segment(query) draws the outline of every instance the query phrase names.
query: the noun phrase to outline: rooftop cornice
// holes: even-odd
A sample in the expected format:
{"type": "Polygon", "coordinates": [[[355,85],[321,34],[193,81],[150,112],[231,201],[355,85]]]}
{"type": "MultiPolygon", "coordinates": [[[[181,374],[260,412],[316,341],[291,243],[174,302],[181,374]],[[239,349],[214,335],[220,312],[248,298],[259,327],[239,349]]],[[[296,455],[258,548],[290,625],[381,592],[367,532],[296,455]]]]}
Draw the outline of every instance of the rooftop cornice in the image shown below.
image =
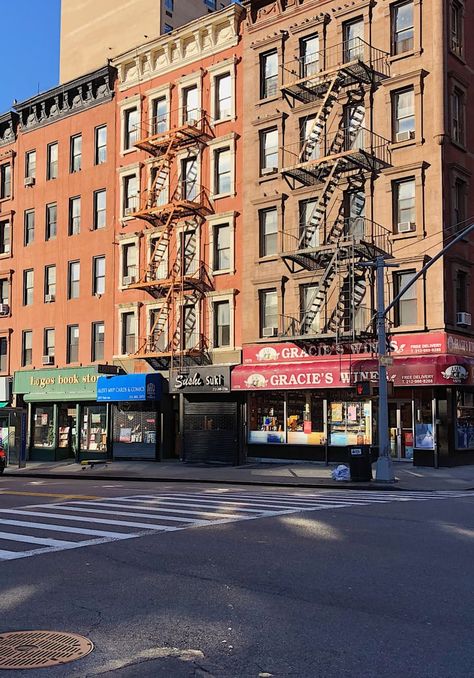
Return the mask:
{"type": "Polygon", "coordinates": [[[245,10],[239,4],[232,4],[217,12],[213,12],[197,19],[155,39],[127,51],[111,60],[111,64],[117,69],[119,89],[123,90],[181,67],[186,64],[197,62],[238,44],[240,36],[240,26],[245,10]]]}
{"type": "Polygon", "coordinates": [[[39,94],[21,102],[15,104],[14,109],[19,114],[21,127],[24,132],[49,124],[59,119],[75,114],[84,110],[111,100],[114,94],[113,87],[115,76],[115,70],[109,64],[99,69],[39,94]]]}
{"type": "Polygon", "coordinates": [[[12,143],[16,140],[17,133],[18,119],[18,114],[13,111],[9,111],[5,113],[0,115],[0,147],[8,145],[12,143]]]}

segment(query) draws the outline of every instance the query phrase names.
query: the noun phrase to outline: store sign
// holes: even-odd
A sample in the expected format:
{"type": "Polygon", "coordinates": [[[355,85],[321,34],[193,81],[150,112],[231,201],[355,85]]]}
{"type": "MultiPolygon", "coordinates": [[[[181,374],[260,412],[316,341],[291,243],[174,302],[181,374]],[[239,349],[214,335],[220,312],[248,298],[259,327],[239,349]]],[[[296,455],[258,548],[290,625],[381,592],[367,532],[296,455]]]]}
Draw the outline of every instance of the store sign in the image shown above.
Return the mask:
{"type": "Polygon", "coordinates": [[[147,401],[160,399],[162,392],[162,376],[158,373],[140,373],[136,374],[130,374],[107,377],[108,376],[100,376],[97,385],[97,402],[147,401]]]}
{"type": "Polygon", "coordinates": [[[96,400],[96,385],[99,376],[95,365],[90,367],[16,371],[14,377],[13,392],[17,394],[23,394],[26,401],[79,400],[96,400]]]}
{"type": "MultiPolygon", "coordinates": [[[[295,362],[310,361],[316,358],[331,358],[348,355],[355,356],[375,356],[378,351],[376,340],[345,342],[339,343],[331,342],[303,341],[297,343],[287,342],[268,344],[258,344],[243,346],[243,364],[268,364],[274,362],[295,362]]],[[[474,357],[474,339],[443,332],[430,332],[422,334],[396,335],[389,337],[387,349],[392,356],[411,355],[439,355],[444,353],[474,357]]]]}
{"type": "Polygon", "coordinates": [[[175,371],[171,373],[170,380],[170,392],[175,393],[226,393],[230,392],[230,367],[213,366],[211,367],[194,368],[187,371],[175,371]]]}
{"type": "MultiPolygon", "coordinates": [[[[341,388],[354,387],[355,382],[366,381],[378,383],[378,362],[372,359],[351,361],[347,359],[335,360],[314,360],[310,363],[306,362],[257,365],[241,365],[232,371],[232,390],[272,390],[332,388],[341,388]]],[[[410,386],[474,384],[474,360],[462,359],[455,356],[444,355],[431,357],[395,359],[393,366],[387,369],[387,379],[397,386],[410,386]]]]}

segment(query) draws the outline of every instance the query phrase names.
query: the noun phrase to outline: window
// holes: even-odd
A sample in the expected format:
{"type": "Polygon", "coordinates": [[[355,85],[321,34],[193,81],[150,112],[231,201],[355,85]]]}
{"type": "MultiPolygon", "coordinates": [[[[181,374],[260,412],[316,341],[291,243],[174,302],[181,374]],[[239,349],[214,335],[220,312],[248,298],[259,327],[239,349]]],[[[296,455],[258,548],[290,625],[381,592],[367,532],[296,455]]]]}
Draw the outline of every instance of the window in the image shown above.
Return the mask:
{"type": "Polygon", "coordinates": [[[278,167],[278,128],[273,128],[271,129],[265,130],[260,133],[260,166],[261,174],[266,174],[275,172],[278,167]]]}
{"type": "Polygon", "coordinates": [[[70,261],[68,264],[68,299],[75,299],[79,297],[80,291],[80,261],[70,261]]]}
{"type": "Polygon", "coordinates": [[[214,166],[215,170],[214,185],[214,195],[227,194],[231,193],[231,152],[229,147],[221,148],[214,151],[214,166]]]}
{"type": "Polygon", "coordinates": [[[81,197],[74,197],[69,199],[69,218],[68,233],[71,237],[71,235],[79,234],[80,230],[81,214],[81,197]]]}
{"type": "Polygon", "coordinates": [[[48,145],[47,150],[47,180],[57,179],[58,173],[58,143],[56,142],[48,145]]]}
{"type": "Polygon", "coordinates": [[[55,354],[55,332],[54,328],[45,328],[43,338],[43,356],[47,357],[46,356],[54,358],[55,354]]]}
{"type": "Polygon", "coordinates": [[[105,125],[95,128],[95,152],[94,156],[96,165],[104,164],[107,159],[107,127],[105,125]]]}
{"type": "Polygon", "coordinates": [[[52,203],[47,205],[46,206],[46,212],[45,235],[45,239],[50,240],[56,237],[57,233],[57,203],[52,203]]]}
{"type": "Polygon", "coordinates": [[[94,256],[93,259],[93,275],[92,294],[97,295],[103,295],[105,292],[105,256],[94,256]]]}
{"type": "Polygon", "coordinates": [[[221,120],[232,117],[232,79],[230,74],[228,73],[216,76],[215,81],[215,120],[221,120]]]}
{"type": "Polygon", "coordinates": [[[260,241],[260,256],[263,257],[277,254],[278,250],[278,214],[276,206],[271,208],[265,209],[259,211],[260,241]]]}
{"type": "Polygon", "coordinates": [[[134,146],[138,139],[138,108],[131,108],[124,111],[124,150],[129,150],[134,146]]]}
{"type": "Polygon", "coordinates": [[[56,265],[49,265],[45,266],[44,275],[44,303],[50,303],[55,301],[56,291],[56,265]]]}
{"type": "Polygon", "coordinates": [[[354,20],[347,22],[343,26],[343,34],[344,38],[343,53],[345,63],[357,60],[364,60],[364,21],[361,17],[354,20]]]}
{"type": "Polygon", "coordinates": [[[153,100],[152,105],[152,126],[153,134],[161,134],[167,131],[168,125],[168,103],[167,98],[164,96],[153,100]]]}
{"type": "Polygon", "coordinates": [[[5,199],[11,196],[11,164],[4,164],[0,166],[0,199],[5,199]]]}
{"type": "Polygon", "coordinates": [[[82,135],[76,135],[71,137],[70,144],[70,172],[73,173],[77,172],[81,170],[82,156],[82,135]]]}
{"type": "Polygon", "coordinates": [[[128,216],[134,213],[138,208],[138,179],[136,175],[128,175],[123,178],[123,215],[128,216]]]}
{"type": "Polygon", "coordinates": [[[467,286],[468,276],[465,271],[458,271],[456,277],[456,313],[464,313],[468,310],[467,295],[467,286]]]}
{"type": "Polygon", "coordinates": [[[104,346],[105,326],[103,322],[93,322],[92,325],[92,335],[91,358],[92,362],[104,359],[104,346]]]}
{"type": "Polygon", "coordinates": [[[227,347],[231,345],[230,328],[230,301],[218,301],[213,303],[214,319],[214,337],[213,344],[215,348],[227,347]]]}
{"type": "Polygon", "coordinates": [[[0,279],[0,304],[7,305],[9,305],[9,300],[10,284],[8,279],[2,278],[4,279],[0,279]]]}
{"type": "Polygon", "coordinates": [[[165,0],[165,10],[171,12],[173,12],[174,8],[174,0],[165,0]]]}
{"type": "Polygon", "coordinates": [[[33,334],[31,330],[24,330],[22,333],[22,348],[21,363],[22,367],[28,366],[32,364],[32,354],[33,338],[33,334]]]}
{"type": "Polygon", "coordinates": [[[23,271],[23,305],[28,306],[32,305],[34,300],[34,269],[28,269],[23,271]]]}
{"type": "Polygon", "coordinates": [[[0,221],[0,255],[4,255],[10,253],[10,223],[8,220],[0,221]]]}
{"type": "Polygon", "coordinates": [[[95,230],[97,230],[106,227],[106,189],[102,189],[94,192],[94,206],[93,225],[95,230]]]}
{"type": "Polygon", "coordinates": [[[197,319],[196,304],[186,303],[181,308],[181,345],[183,350],[192,349],[197,348],[199,339],[198,332],[197,319]]]}
{"type": "Polygon", "coordinates": [[[182,123],[192,123],[199,119],[200,115],[198,96],[198,89],[197,85],[192,85],[192,86],[184,88],[182,92],[182,123]]]}
{"type": "Polygon", "coordinates": [[[229,224],[221,224],[213,226],[213,244],[214,248],[213,257],[213,270],[216,271],[230,270],[230,228],[229,224]]]}
{"type": "Polygon", "coordinates": [[[130,284],[132,280],[135,281],[137,274],[137,265],[138,253],[136,243],[128,243],[122,246],[122,284],[130,284]]]}
{"type": "Polygon", "coordinates": [[[25,153],[25,178],[36,178],[36,150],[32,150],[25,153]]]}
{"type": "Polygon", "coordinates": [[[179,271],[183,270],[183,275],[192,275],[197,272],[199,264],[199,256],[197,236],[196,230],[193,230],[186,226],[186,230],[183,230],[177,233],[177,248],[176,263],[179,271]]]}
{"type": "Polygon", "coordinates": [[[79,361],[79,325],[67,325],[67,342],[66,363],[75,363],[79,361]]]}
{"type": "Polygon", "coordinates": [[[134,312],[126,312],[121,314],[121,354],[124,355],[133,354],[136,350],[136,317],[134,312]]]}
{"type": "Polygon", "coordinates": [[[260,55],[260,98],[263,99],[276,96],[278,92],[278,55],[277,50],[273,50],[260,55]]]}
{"type": "Polygon", "coordinates": [[[170,24],[166,23],[164,25],[164,33],[167,34],[172,32],[173,31],[173,27],[170,24]]]}
{"type": "Polygon", "coordinates": [[[150,352],[166,352],[168,345],[168,316],[166,307],[155,307],[149,308],[148,317],[148,334],[149,338],[148,343],[150,352]]]}
{"type": "Polygon", "coordinates": [[[217,4],[216,0],[204,0],[204,4],[209,8],[212,10],[216,10],[216,6],[217,4]]]}
{"type": "Polygon", "coordinates": [[[197,176],[198,172],[197,156],[185,158],[181,162],[181,174],[182,198],[191,201],[195,200],[198,194],[197,176]]]}
{"type": "Polygon", "coordinates": [[[404,141],[414,137],[415,133],[414,91],[413,87],[403,89],[392,93],[392,101],[393,139],[395,142],[404,141]]]}
{"type": "Polygon", "coordinates": [[[414,230],[416,222],[415,201],[415,178],[408,178],[410,179],[401,180],[394,183],[394,220],[395,224],[394,233],[401,233],[414,230]]]}
{"type": "Polygon", "coordinates": [[[465,140],[464,108],[464,92],[457,88],[454,88],[451,97],[452,104],[451,106],[452,128],[452,140],[457,143],[463,145],[465,140]]]}
{"type": "Polygon", "coordinates": [[[314,128],[316,118],[315,114],[304,118],[300,119],[300,147],[301,151],[300,156],[301,161],[306,162],[320,158],[320,144],[319,137],[316,139],[310,134],[317,131],[314,128]]]}
{"type": "Polygon", "coordinates": [[[35,217],[35,210],[26,210],[24,214],[24,245],[27,246],[34,242],[35,217]]]}
{"type": "Polygon", "coordinates": [[[413,5],[413,0],[406,2],[402,2],[392,5],[391,10],[391,32],[392,36],[391,45],[391,51],[392,55],[397,55],[405,52],[410,51],[414,48],[414,28],[413,5]]]}
{"type": "Polygon", "coordinates": [[[261,290],[259,294],[260,326],[260,336],[263,337],[276,335],[278,330],[278,301],[276,289],[271,289],[267,290],[261,290]]]}
{"type": "Polygon", "coordinates": [[[317,212],[315,214],[315,208],[317,204],[317,199],[307,199],[299,202],[299,232],[298,249],[302,249],[316,247],[320,246],[320,225],[317,212]]]}
{"type": "MultiPolygon", "coordinates": [[[[417,306],[416,283],[411,286],[396,304],[395,313],[395,323],[397,326],[402,325],[413,325],[417,324],[417,306]]],[[[414,270],[396,273],[395,276],[395,296],[410,282],[415,274],[414,270]]]]}
{"type": "Polygon", "coordinates": [[[301,77],[306,77],[317,74],[319,68],[319,35],[304,36],[300,41],[300,71],[301,77]]]}
{"type": "Polygon", "coordinates": [[[320,316],[318,290],[318,285],[310,284],[308,285],[300,285],[300,334],[317,334],[320,330],[320,316]]]}
{"type": "Polygon", "coordinates": [[[453,227],[461,230],[465,226],[466,214],[466,204],[467,186],[466,182],[458,178],[457,178],[454,185],[453,198],[453,216],[454,220],[453,227]]]}
{"type": "Polygon", "coordinates": [[[346,234],[363,238],[365,231],[365,207],[366,199],[364,190],[350,190],[345,192],[344,199],[345,203],[344,207],[345,211],[345,230],[346,234]]]}
{"type": "Polygon", "coordinates": [[[0,337],[0,373],[4,373],[8,372],[8,341],[6,337],[0,337]]]}
{"type": "Polygon", "coordinates": [[[463,6],[455,0],[452,0],[450,11],[450,35],[451,51],[460,56],[462,56],[463,50],[463,6]]]}

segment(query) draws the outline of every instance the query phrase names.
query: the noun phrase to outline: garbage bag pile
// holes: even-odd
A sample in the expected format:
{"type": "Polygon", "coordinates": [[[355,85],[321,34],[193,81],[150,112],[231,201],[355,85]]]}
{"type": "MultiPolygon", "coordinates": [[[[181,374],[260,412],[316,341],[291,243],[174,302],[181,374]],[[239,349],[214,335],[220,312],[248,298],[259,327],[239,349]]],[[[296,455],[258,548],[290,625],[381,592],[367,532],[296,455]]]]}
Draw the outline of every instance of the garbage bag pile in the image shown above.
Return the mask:
{"type": "Polygon", "coordinates": [[[340,464],[332,472],[332,479],[338,481],[350,481],[350,470],[346,465],[340,464]]]}

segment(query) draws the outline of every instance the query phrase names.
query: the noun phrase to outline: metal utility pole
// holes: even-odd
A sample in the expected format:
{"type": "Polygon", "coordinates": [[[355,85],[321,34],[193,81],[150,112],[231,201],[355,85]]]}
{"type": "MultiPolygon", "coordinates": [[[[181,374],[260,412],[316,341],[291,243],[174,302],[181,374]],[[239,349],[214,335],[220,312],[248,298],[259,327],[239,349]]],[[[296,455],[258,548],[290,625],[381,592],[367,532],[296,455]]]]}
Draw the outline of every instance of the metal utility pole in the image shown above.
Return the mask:
{"type": "Polygon", "coordinates": [[[378,339],[379,376],[379,404],[378,427],[379,456],[376,466],[376,480],[384,482],[394,482],[393,466],[389,446],[388,415],[388,395],[386,365],[387,348],[386,337],[386,317],[412,285],[455,244],[471,233],[474,229],[474,222],[463,230],[414,275],[412,279],[402,288],[387,307],[385,307],[384,290],[384,279],[385,267],[395,265],[389,263],[381,256],[376,258],[375,263],[376,274],[377,290],[377,319],[376,324],[378,339]]]}

